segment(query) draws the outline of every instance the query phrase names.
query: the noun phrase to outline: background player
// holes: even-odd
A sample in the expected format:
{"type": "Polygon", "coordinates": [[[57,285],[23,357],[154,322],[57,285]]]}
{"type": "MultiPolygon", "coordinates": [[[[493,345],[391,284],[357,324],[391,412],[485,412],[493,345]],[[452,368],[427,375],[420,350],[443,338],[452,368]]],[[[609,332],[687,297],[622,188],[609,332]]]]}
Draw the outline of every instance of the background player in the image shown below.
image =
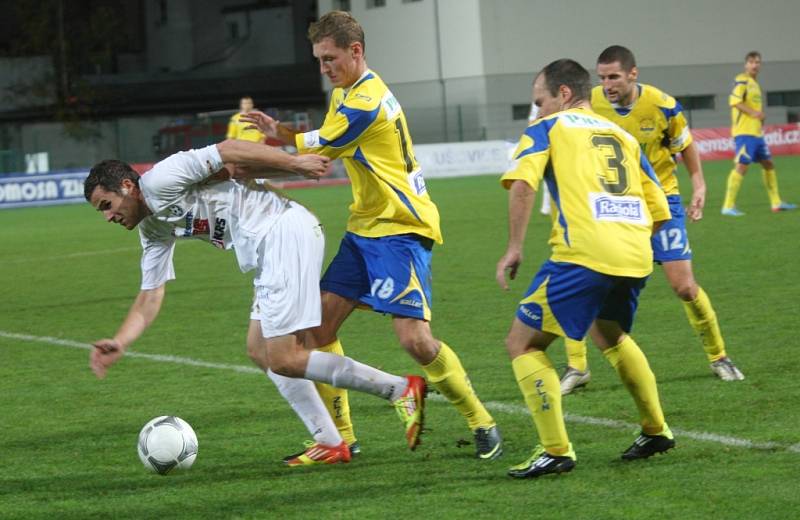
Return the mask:
{"type": "Polygon", "coordinates": [[[307,209],[260,184],[229,181],[209,182],[209,177],[236,169],[223,169],[223,161],[257,168],[251,174],[267,177],[293,172],[316,178],[326,171],[328,159],[317,155],[291,156],[273,148],[231,139],[202,149],[177,153],[160,162],[140,178],[127,164],[114,160],[97,163],[85,181],[85,198],[110,221],[131,230],[138,226],[143,249],[141,291],[113,339],[98,340],[91,355],[91,367],[100,378],[157,317],[164,297],[166,282],[175,278],[172,260],[176,237],[201,238],[222,249],[234,249],[241,271],[257,270],[254,282],[259,319],[250,323],[248,350],[252,359],[263,369],[303,421],[316,442],[308,450],[285,462],[291,466],[349,461],[352,454],[333,423],[313,384],[304,379],[317,363],[335,367],[331,377],[322,376],[321,381],[368,392],[392,401],[409,429],[420,431],[425,385],[423,378],[394,376],[359,363],[352,359],[321,352],[308,352],[304,348],[309,328],[320,325],[321,309],[318,281],[324,254],[324,237],[318,221],[307,209]]]}
{"type": "Polygon", "coordinates": [[[506,252],[497,264],[496,280],[506,290],[505,271],[514,279],[522,261],[522,251],[536,188],[543,179],[549,186],[554,203],[553,230],[550,236],[552,254],[538,272],[520,304],[506,341],[516,379],[533,417],[541,443],[528,460],[508,470],[511,477],[526,478],[570,471],[577,460],[565,429],[558,376],[545,350],[557,336],[581,340],[591,328],[592,337],[622,379],[637,404],[642,420],[642,433],[622,455],[625,460],[644,458],[674,447],[674,439],[663,417],[654,376],[641,349],[627,333],[631,330],[639,293],[652,269],[650,238],[654,226],[671,217],[666,198],[634,138],[613,123],[591,112],[589,98],[591,86],[589,74],[580,64],[566,58],[549,64],[534,78],[533,97],[542,118],[523,133],[517,151],[515,168],[502,176],[501,183],[509,192],[509,238],[506,252]]]}
{"type": "MultiPolygon", "coordinates": [[[[692,254],[686,227],[686,216],[692,221],[699,221],[703,216],[706,188],[698,150],[693,140],[681,106],[676,100],[653,86],[638,83],[638,71],[633,53],[625,47],[615,45],[607,48],[598,56],[597,71],[601,84],[592,90],[591,103],[594,111],[614,122],[636,138],[657,175],[670,203],[671,219],[651,238],[655,261],[661,264],[665,275],[676,296],[681,300],[690,324],[700,337],[713,373],[726,382],[745,378],[728,356],[715,312],[706,293],[696,282],[691,265],[692,254]],[[692,198],[685,212],[678,189],[676,154],[682,154],[692,185],[692,198]]],[[[586,342],[576,343],[567,343],[569,365],[562,379],[562,392],[567,395],[576,387],[587,382],[589,375],[586,358],[586,342]]]]}
{"type": "MultiPolygon", "coordinates": [[[[327,115],[320,129],[299,134],[260,112],[242,118],[254,123],[263,131],[307,151],[342,160],[352,184],[353,197],[346,235],[322,279],[322,325],[314,331],[315,340],[322,350],[341,354],[343,350],[338,335],[338,329],[356,307],[365,305],[378,312],[391,315],[395,332],[401,345],[422,367],[430,383],[450,401],[465,418],[474,435],[479,459],[494,459],[502,453],[501,440],[495,422],[476,395],[456,353],[444,342],[434,337],[431,330],[431,259],[433,243],[442,243],[438,211],[427,192],[422,172],[416,161],[406,121],[400,104],[379,76],[366,65],[364,30],[348,12],[332,11],[310,26],[309,35],[321,71],[334,86],[327,115]]],[[[319,388],[346,441],[355,442],[346,393],[328,388],[319,388]]]]}
{"type": "Polygon", "coordinates": [[[243,96],[240,100],[239,112],[231,116],[228,124],[227,139],[236,139],[259,143],[263,143],[265,138],[264,134],[256,128],[252,128],[249,123],[241,121],[241,117],[250,113],[254,108],[253,99],[249,96],[243,96]]]}
{"type": "Polygon", "coordinates": [[[745,214],[736,208],[736,198],[748,166],[753,162],[759,162],[763,169],[763,180],[770,202],[772,211],[777,212],[796,209],[797,205],[782,201],[779,194],[777,178],[769,149],[763,135],[763,122],[765,118],[761,88],[757,81],[757,77],[760,71],[762,59],[759,52],[751,51],[746,55],[744,71],[736,76],[733,89],[729,97],[732,123],[731,134],[734,139],[736,154],[734,160],[735,167],[729,174],[722,214],[728,216],[741,216],[745,214]]]}

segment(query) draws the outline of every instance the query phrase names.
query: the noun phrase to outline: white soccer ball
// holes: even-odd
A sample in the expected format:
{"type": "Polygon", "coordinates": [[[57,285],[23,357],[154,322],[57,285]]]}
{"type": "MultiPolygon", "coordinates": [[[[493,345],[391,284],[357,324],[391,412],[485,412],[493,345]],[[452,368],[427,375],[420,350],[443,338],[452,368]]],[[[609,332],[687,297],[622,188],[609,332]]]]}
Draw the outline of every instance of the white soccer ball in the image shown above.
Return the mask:
{"type": "Polygon", "coordinates": [[[176,416],[159,416],[148,422],[140,432],[138,442],[138,455],[145,467],[154,472],[164,475],[175,469],[184,470],[192,466],[198,452],[198,442],[195,432],[188,423],[176,416]]]}

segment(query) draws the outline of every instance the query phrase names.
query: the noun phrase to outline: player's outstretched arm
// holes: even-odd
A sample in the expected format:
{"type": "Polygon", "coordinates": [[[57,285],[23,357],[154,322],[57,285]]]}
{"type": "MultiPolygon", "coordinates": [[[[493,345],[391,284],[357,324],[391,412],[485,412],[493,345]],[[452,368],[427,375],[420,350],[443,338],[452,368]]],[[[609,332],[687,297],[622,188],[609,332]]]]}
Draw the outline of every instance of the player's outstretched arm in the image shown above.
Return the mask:
{"type": "Polygon", "coordinates": [[[94,348],[90,355],[90,367],[98,378],[104,378],[109,367],[119,360],[130,345],[141,336],[158,315],[165,293],[165,287],[162,285],[156,289],[141,290],[129,311],[124,321],[113,338],[101,339],[93,343],[94,348]]]}
{"type": "Polygon", "coordinates": [[[702,219],[706,195],[706,187],[698,148],[693,141],[681,152],[691,180],[692,186],[692,195],[690,203],[687,209],[687,214],[691,221],[695,222],[702,219]]]}
{"type": "Polygon", "coordinates": [[[240,116],[240,121],[251,124],[245,129],[257,129],[266,135],[280,140],[287,144],[295,145],[295,136],[298,132],[282,124],[278,121],[262,112],[255,110],[240,116]]]}
{"type": "MultiPolygon", "coordinates": [[[[242,172],[251,171],[249,178],[266,178],[284,176],[287,172],[314,179],[327,175],[329,171],[330,158],[312,154],[293,155],[273,147],[240,140],[226,140],[216,145],[224,163],[234,163],[243,167],[242,172]]],[[[237,168],[234,177],[241,169],[237,168]]]]}
{"type": "Polygon", "coordinates": [[[515,279],[518,268],[521,264],[523,259],[522,250],[529,221],[535,198],[535,191],[526,181],[516,180],[511,185],[509,191],[509,238],[506,252],[498,262],[496,269],[496,281],[504,290],[508,290],[508,283],[505,276],[507,270],[511,280],[515,279]]]}

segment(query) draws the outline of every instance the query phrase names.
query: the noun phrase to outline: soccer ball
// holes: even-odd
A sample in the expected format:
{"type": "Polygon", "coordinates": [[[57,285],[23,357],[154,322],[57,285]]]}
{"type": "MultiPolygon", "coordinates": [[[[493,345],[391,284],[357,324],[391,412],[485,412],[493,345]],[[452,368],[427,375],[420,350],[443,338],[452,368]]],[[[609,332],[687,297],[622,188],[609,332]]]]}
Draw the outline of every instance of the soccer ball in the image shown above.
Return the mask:
{"type": "Polygon", "coordinates": [[[138,446],[138,455],[145,467],[154,472],[165,475],[174,469],[185,470],[192,466],[198,452],[198,442],[195,432],[189,424],[178,417],[172,416],[159,416],[148,422],[139,433],[138,446]]]}

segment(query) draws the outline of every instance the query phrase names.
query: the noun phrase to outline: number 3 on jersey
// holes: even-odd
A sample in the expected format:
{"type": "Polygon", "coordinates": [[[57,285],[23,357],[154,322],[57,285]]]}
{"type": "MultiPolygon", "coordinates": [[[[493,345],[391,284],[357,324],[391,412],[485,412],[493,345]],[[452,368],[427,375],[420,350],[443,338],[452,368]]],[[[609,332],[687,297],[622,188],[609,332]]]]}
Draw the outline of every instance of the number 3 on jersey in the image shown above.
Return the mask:
{"type": "Polygon", "coordinates": [[[598,175],[605,191],[615,195],[624,195],[628,190],[628,176],[627,169],[625,165],[626,159],[623,153],[621,144],[617,138],[611,135],[593,135],[591,139],[592,145],[596,148],[603,150],[610,151],[612,155],[607,155],[606,169],[598,175]]]}

